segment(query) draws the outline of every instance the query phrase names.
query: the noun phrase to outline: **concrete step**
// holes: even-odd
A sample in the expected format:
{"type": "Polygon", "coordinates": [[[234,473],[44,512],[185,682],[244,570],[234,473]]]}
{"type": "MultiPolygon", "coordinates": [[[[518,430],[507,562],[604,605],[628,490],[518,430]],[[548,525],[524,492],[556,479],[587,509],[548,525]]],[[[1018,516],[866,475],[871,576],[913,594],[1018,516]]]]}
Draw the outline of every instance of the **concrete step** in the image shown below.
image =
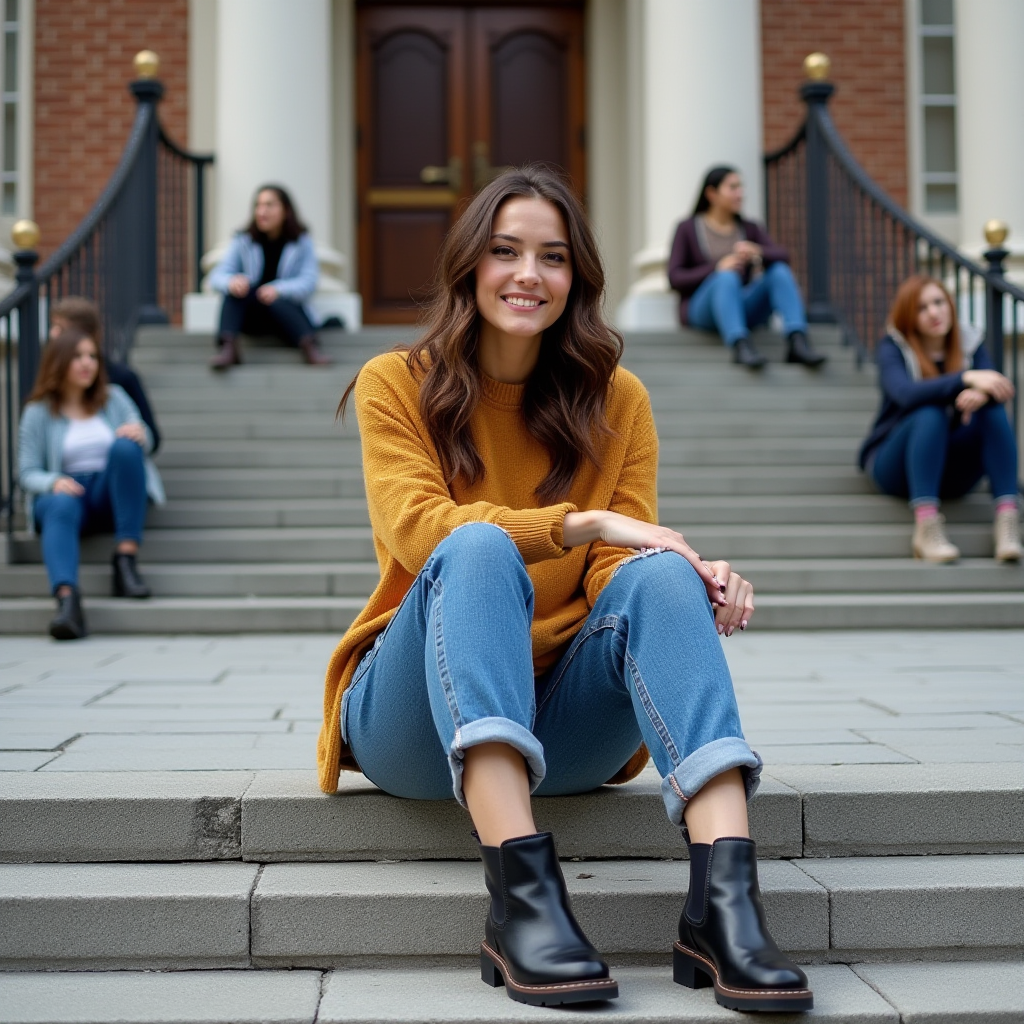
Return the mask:
{"type": "MultiPolygon", "coordinates": [[[[92,772],[62,771],[57,761],[50,771],[0,774],[0,862],[131,862],[238,860],[260,863],[303,862],[476,860],[478,853],[464,813],[451,801],[408,801],[384,794],[359,774],[342,773],[337,796],[320,793],[314,770],[92,772]]],[[[1020,812],[1024,762],[997,763],[769,765],[750,807],[751,828],[762,859],[873,857],[1024,853],[1024,816],[1020,812]]],[[[538,827],[554,831],[563,857],[677,859],[686,855],[678,830],[667,823],[657,774],[650,765],[633,782],[576,796],[534,799],[538,827]]]]}
{"type": "MultiPolygon", "coordinates": [[[[0,999],[4,1024],[135,1024],[166,1024],[170,1020],[196,1024],[413,1024],[497,1024],[502,1021],[551,1021],[553,1010],[510,1002],[502,990],[489,989],[480,980],[478,968],[442,969],[413,966],[397,969],[351,968],[325,973],[309,970],[49,973],[31,972],[0,974],[0,999]]],[[[806,969],[815,999],[814,1011],[800,1018],[834,1024],[887,1024],[968,1021],[978,1024],[1004,1024],[1024,1018],[1024,974],[1019,963],[961,962],[941,964],[915,963],[811,966],[806,969]]],[[[630,967],[613,964],[621,996],[597,1012],[616,1024],[717,1024],[732,1017],[715,1004],[711,989],[691,990],[673,984],[667,963],[654,967],[630,967]]],[[[584,1021],[595,1017],[593,1007],[558,1009],[558,1019],[584,1021]]]]}
{"type": "MultiPolygon", "coordinates": [[[[408,957],[469,958],[477,953],[488,900],[478,862],[286,863],[264,865],[236,862],[173,864],[0,864],[0,965],[5,969],[141,969],[241,967],[325,967],[362,960],[400,964],[408,957]]],[[[848,858],[762,861],[758,870],[769,925],[780,946],[801,960],[843,962],[901,959],[1024,959],[1024,856],[981,856],[848,858]]],[[[609,957],[654,957],[662,963],[672,943],[687,887],[687,867],[679,862],[655,860],[569,860],[562,864],[576,915],[591,941],[609,957]]]]}
{"type": "MultiPolygon", "coordinates": [[[[163,562],[181,563],[183,556],[194,562],[261,562],[367,561],[376,557],[370,527],[281,527],[277,528],[153,529],[146,532],[140,558],[143,564],[163,562]]],[[[668,518],[667,525],[680,529],[690,544],[707,557],[727,557],[731,562],[747,558],[775,559],[784,558],[905,558],[910,552],[910,530],[903,524],[756,525],[679,525],[668,518]]],[[[992,528],[985,524],[959,523],[949,525],[948,534],[966,558],[992,557],[992,528]]],[[[109,536],[85,537],[81,550],[82,562],[109,563],[112,547],[109,536]]],[[[16,533],[11,545],[13,563],[41,561],[38,537],[16,533]]]]}
{"type": "MultiPolygon", "coordinates": [[[[995,566],[991,559],[965,559],[955,565],[935,566],[911,559],[741,559],[733,564],[736,570],[754,583],[759,599],[776,595],[807,595],[815,592],[828,593],[838,587],[845,593],[875,594],[942,592],[958,593],[975,592],[1003,593],[1024,590],[1024,566],[995,566]]],[[[380,579],[376,562],[326,562],[286,563],[147,563],[144,574],[156,597],[359,597],[366,599],[380,579]]],[[[49,587],[42,564],[0,566],[0,598],[50,598],[49,587]]],[[[86,599],[109,597],[112,573],[106,564],[84,563],[80,572],[80,585],[86,599]]]]}

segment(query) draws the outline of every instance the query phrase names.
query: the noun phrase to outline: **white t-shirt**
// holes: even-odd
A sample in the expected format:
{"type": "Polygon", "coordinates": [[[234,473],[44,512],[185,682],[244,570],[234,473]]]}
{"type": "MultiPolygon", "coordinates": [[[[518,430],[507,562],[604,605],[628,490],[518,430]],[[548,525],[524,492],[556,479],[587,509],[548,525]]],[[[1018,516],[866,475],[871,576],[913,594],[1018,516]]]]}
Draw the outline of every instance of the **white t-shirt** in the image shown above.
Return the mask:
{"type": "Polygon", "coordinates": [[[65,439],[63,449],[62,469],[64,473],[77,474],[100,472],[106,468],[110,450],[115,440],[115,433],[106,422],[98,414],[83,420],[71,420],[65,439]]]}

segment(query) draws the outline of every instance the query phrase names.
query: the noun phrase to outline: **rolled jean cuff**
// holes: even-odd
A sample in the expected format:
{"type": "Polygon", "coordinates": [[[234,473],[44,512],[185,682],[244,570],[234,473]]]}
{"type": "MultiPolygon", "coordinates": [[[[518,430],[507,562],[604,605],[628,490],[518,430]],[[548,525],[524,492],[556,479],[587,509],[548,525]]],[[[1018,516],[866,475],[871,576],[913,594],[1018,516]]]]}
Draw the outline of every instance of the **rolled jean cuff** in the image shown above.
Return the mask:
{"type": "Polygon", "coordinates": [[[676,825],[683,825],[683,814],[687,801],[712,779],[726,771],[736,767],[742,768],[747,801],[751,798],[758,788],[763,762],[757,753],[753,751],[744,739],[737,737],[724,737],[706,744],[685,758],[662,782],[662,794],[669,820],[676,825]]]}
{"type": "Polygon", "coordinates": [[[509,719],[498,717],[487,717],[470,722],[456,730],[448,756],[452,779],[454,797],[462,807],[467,807],[462,786],[464,752],[471,747],[487,743],[505,743],[523,755],[528,770],[531,794],[539,787],[547,773],[542,744],[528,729],[509,719]]]}
{"type": "Polygon", "coordinates": [[[923,497],[911,498],[907,503],[912,510],[922,506],[934,506],[938,507],[941,503],[939,497],[923,497]]]}

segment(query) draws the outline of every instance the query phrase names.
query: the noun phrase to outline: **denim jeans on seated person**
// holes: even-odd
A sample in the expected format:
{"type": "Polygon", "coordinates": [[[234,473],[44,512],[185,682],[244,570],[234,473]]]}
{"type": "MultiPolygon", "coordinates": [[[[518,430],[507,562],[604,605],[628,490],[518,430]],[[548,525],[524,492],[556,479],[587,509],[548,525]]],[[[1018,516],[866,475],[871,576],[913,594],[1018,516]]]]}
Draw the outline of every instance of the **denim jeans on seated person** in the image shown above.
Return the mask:
{"type": "Polygon", "coordinates": [[[315,329],[301,304],[282,296],[268,305],[257,299],[255,287],[246,296],[240,298],[230,294],[225,295],[221,310],[218,336],[244,333],[254,337],[269,335],[277,337],[296,348],[300,340],[315,334],[315,329]]]}
{"type": "Polygon", "coordinates": [[[670,821],[681,824],[685,802],[710,780],[728,769],[742,767],[749,797],[756,787],[762,763],[743,738],[732,682],[705,588],[690,565],[675,552],[648,553],[620,565],[560,661],[546,674],[534,680],[530,631],[535,593],[522,558],[507,534],[492,524],[476,523],[458,528],[436,548],[376,645],[363,657],[344,696],[341,717],[343,735],[365,775],[387,793],[417,799],[456,798],[465,806],[461,785],[464,753],[471,746],[492,742],[508,743],[525,757],[532,791],[543,796],[588,792],[609,780],[645,742],[663,779],[662,793],[670,821]]]}
{"type": "Polygon", "coordinates": [[[114,531],[117,540],[141,542],[147,506],[147,498],[143,449],[135,442],[126,438],[116,438],[111,448],[106,467],[100,472],[70,475],[86,489],[81,496],[53,493],[38,494],[33,503],[33,513],[52,592],[65,585],[78,586],[80,534],[114,531]]]}
{"type": "Polygon", "coordinates": [[[960,498],[974,488],[983,476],[988,476],[994,499],[1016,499],[1018,492],[1016,443],[1004,406],[990,403],[973,414],[969,425],[959,424],[959,412],[953,426],[946,409],[935,405],[925,405],[908,414],[877,448],[870,466],[871,476],[882,491],[893,496],[910,499],[910,505],[937,504],[940,498],[960,498]]]}
{"type": "Polygon", "coordinates": [[[772,312],[779,312],[783,321],[783,333],[787,335],[795,331],[807,332],[807,324],[804,305],[790,267],[786,263],[776,262],[768,266],[761,276],[744,286],[740,275],[734,271],[715,271],[704,280],[689,301],[687,319],[690,326],[718,331],[727,346],[732,346],[741,338],[748,336],[751,329],[768,322],[772,312]]]}

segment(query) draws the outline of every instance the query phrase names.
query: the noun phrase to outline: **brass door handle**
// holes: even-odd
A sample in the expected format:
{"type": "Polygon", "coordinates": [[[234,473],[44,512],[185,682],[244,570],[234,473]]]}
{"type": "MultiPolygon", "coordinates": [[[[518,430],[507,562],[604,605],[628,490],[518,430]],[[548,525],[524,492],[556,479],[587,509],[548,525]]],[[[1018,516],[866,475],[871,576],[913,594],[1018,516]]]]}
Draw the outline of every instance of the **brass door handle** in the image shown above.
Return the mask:
{"type": "Polygon", "coordinates": [[[473,174],[474,190],[479,190],[503,172],[510,168],[507,166],[491,166],[489,144],[485,141],[478,141],[473,144],[473,174]]]}
{"type": "Polygon", "coordinates": [[[462,159],[456,156],[451,157],[447,166],[428,165],[422,168],[420,174],[420,180],[425,184],[446,184],[453,190],[457,192],[461,190],[462,172],[462,159]]]}

